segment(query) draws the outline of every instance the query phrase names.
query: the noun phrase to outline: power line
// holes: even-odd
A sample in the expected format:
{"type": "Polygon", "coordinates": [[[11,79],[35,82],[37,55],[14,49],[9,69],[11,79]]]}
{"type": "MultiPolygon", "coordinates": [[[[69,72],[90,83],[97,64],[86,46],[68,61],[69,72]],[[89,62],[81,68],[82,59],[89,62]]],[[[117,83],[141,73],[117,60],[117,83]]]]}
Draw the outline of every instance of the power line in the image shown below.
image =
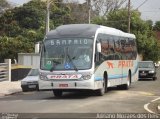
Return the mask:
{"type": "Polygon", "coordinates": [[[106,22],[127,22],[129,20],[114,20],[116,21],[112,20],[110,20],[106,22]]]}
{"type": "Polygon", "coordinates": [[[137,10],[149,0],[145,0],[142,4],[141,4],[135,9],[137,10]]]}
{"type": "Polygon", "coordinates": [[[158,13],[160,11],[156,10],[151,10],[149,11],[140,11],[143,12],[157,12],[158,13]]]}

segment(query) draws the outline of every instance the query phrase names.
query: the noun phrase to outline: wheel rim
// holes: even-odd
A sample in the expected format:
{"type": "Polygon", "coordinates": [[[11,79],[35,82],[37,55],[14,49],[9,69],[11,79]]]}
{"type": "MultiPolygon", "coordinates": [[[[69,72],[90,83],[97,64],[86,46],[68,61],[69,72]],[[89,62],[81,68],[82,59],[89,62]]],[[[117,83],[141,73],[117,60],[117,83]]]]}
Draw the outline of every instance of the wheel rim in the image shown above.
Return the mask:
{"type": "Polygon", "coordinates": [[[127,84],[129,87],[130,85],[130,81],[128,79],[127,84]]]}
{"type": "Polygon", "coordinates": [[[105,84],[104,80],[103,82],[102,86],[103,85],[100,91],[101,91],[101,95],[103,95],[105,92],[105,86],[104,82],[105,84]]]}
{"type": "Polygon", "coordinates": [[[128,75],[127,82],[128,88],[130,85],[130,75],[128,75]]]}

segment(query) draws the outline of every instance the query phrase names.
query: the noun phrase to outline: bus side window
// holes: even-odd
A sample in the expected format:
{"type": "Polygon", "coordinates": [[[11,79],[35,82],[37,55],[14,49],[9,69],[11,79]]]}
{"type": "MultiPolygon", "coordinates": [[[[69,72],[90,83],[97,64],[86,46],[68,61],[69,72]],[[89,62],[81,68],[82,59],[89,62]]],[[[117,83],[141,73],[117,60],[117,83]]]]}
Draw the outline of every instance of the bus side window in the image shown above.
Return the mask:
{"type": "Polygon", "coordinates": [[[108,37],[109,41],[109,55],[108,53],[109,57],[109,60],[114,60],[116,58],[114,57],[115,51],[115,42],[113,38],[113,36],[110,36],[108,37]]]}
{"type": "Polygon", "coordinates": [[[104,60],[111,60],[115,59],[114,56],[114,51],[115,53],[114,46],[114,41],[112,37],[113,36],[110,36],[105,34],[103,35],[102,36],[101,42],[102,50],[102,57],[100,57],[104,60]]]}
{"type": "Polygon", "coordinates": [[[100,62],[102,55],[102,53],[104,49],[103,50],[102,39],[102,34],[99,34],[97,37],[96,45],[95,48],[96,46],[95,53],[95,62],[100,62]],[[100,54],[97,50],[97,43],[100,42],[101,44],[101,52],[100,54]]]}
{"type": "Polygon", "coordinates": [[[122,60],[126,60],[127,59],[126,54],[126,38],[124,38],[122,37],[120,41],[121,43],[121,48],[122,60]]]}
{"type": "Polygon", "coordinates": [[[122,58],[121,53],[121,47],[120,38],[116,36],[114,36],[114,41],[115,55],[115,60],[120,60],[122,58]]]}
{"type": "Polygon", "coordinates": [[[125,47],[125,53],[127,57],[127,60],[132,59],[132,57],[131,53],[132,49],[129,39],[127,37],[125,47]]]}
{"type": "Polygon", "coordinates": [[[110,46],[108,36],[104,34],[102,40],[102,44],[101,42],[102,46],[102,57],[100,57],[104,60],[106,60],[111,59],[109,57],[110,52],[110,48],[109,44],[110,46]]]}
{"type": "Polygon", "coordinates": [[[108,54],[109,44],[108,40],[103,40],[105,39],[101,40],[102,53],[102,54],[107,55],[108,54]]]}
{"type": "Polygon", "coordinates": [[[97,53],[97,47],[96,50],[96,54],[95,61],[98,61],[98,59],[102,61],[105,61],[106,59],[107,54],[108,55],[109,42],[110,41],[106,40],[106,38],[104,34],[99,34],[97,38],[97,41],[101,43],[101,53],[97,53]]]}
{"type": "Polygon", "coordinates": [[[137,52],[136,48],[136,44],[134,40],[135,39],[130,39],[132,38],[128,39],[129,41],[129,49],[130,49],[129,53],[130,59],[136,59],[137,52]]]}

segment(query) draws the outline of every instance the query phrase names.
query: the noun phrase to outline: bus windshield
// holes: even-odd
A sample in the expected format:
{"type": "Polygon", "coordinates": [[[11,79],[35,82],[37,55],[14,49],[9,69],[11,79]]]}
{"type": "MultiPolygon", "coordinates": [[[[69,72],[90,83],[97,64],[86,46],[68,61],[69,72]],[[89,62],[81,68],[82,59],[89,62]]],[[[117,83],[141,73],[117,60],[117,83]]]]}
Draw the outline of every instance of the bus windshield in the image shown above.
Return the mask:
{"type": "Polygon", "coordinates": [[[40,66],[42,70],[48,70],[52,71],[57,70],[74,70],[78,71],[79,70],[83,70],[91,68],[93,51],[93,39],[85,38],[61,38],[57,39],[46,39],[43,44],[41,55],[41,66],[40,66]]]}

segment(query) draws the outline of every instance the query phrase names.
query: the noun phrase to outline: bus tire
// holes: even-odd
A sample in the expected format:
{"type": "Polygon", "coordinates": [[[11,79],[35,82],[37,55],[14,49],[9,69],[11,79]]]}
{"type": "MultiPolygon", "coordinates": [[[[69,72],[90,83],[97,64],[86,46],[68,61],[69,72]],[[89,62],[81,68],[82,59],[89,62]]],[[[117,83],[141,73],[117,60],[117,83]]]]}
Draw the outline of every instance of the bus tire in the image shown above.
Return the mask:
{"type": "Polygon", "coordinates": [[[108,75],[106,71],[104,74],[105,87],[105,94],[108,90],[108,75]]]}
{"type": "Polygon", "coordinates": [[[129,71],[127,79],[127,83],[122,85],[121,86],[122,89],[127,90],[130,88],[131,84],[131,72],[129,71]]]}
{"type": "Polygon", "coordinates": [[[107,73],[105,71],[103,79],[103,87],[102,88],[97,90],[97,92],[96,92],[98,96],[102,96],[107,92],[107,88],[108,80],[107,81],[108,77],[107,79],[107,73]]]}
{"type": "Polygon", "coordinates": [[[53,90],[54,96],[57,97],[61,97],[63,92],[60,90],[53,90]]]}
{"type": "Polygon", "coordinates": [[[96,90],[97,97],[98,96],[103,96],[105,93],[105,89],[103,85],[103,88],[96,90]]]}

